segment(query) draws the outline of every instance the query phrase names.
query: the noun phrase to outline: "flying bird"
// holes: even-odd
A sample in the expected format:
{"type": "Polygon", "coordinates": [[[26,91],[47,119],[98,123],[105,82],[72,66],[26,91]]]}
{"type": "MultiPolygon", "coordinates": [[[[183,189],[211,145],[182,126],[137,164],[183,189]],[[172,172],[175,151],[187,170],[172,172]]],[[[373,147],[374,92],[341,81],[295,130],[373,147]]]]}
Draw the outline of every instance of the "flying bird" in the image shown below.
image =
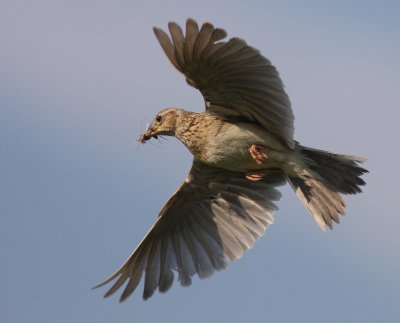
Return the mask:
{"type": "Polygon", "coordinates": [[[331,228],[344,213],[345,205],[342,195],[359,193],[364,182],[360,176],[368,171],[358,165],[365,160],[358,157],[319,150],[303,146],[293,139],[294,118],[290,102],[276,68],[256,49],[246,44],[242,38],[232,38],[225,41],[227,33],[207,22],[200,27],[193,19],[187,19],[185,34],[177,23],[169,22],[169,34],[158,28],[154,28],[154,32],[169,61],[185,76],[187,83],[200,91],[205,100],[205,112],[197,113],[177,108],[168,108],[159,112],[139,140],[143,143],[160,135],[174,136],[182,142],[194,156],[192,168],[183,183],[167,202],[160,212],[155,223],[135,250],[118,270],[95,288],[102,286],[116,279],[114,285],[106,292],[105,297],[110,296],[127,282],[120,298],[121,302],[134,292],[143,277],[144,281],[143,299],[151,297],[155,291],[166,292],[173,284],[175,272],[182,287],[190,285],[193,276],[205,278],[224,268],[232,261],[241,257],[246,250],[250,249],[273,221],[273,213],[277,208],[275,203],[281,196],[276,187],[288,182],[321,229],[331,228]]]}

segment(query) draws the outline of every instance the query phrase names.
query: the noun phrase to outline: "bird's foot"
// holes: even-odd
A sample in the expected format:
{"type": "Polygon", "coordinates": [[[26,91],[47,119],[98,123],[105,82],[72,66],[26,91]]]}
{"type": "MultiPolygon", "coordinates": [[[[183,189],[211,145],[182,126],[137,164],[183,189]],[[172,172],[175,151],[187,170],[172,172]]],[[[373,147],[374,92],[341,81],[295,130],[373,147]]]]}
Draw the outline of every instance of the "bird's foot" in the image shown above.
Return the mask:
{"type": "Polygon", "coordinates": [[[253,171],[247,171],[245,174],[245,178],[251,181],[256,182],[257,182],[263,179],[263,177],[267,175],[268,173],[268,171],[260,170],[255,170],[253,171]]]}
{"type": "Polygon", "coordinates": [[[251,156],[258,165],[260,165],[262,164],[264,160],[269,158],[269,156],[267,153],[263,152],[263,149],[270,149],[270,147],[266,146],[257,145],[253,144],[249,149],[249,152],[251,156]]]}

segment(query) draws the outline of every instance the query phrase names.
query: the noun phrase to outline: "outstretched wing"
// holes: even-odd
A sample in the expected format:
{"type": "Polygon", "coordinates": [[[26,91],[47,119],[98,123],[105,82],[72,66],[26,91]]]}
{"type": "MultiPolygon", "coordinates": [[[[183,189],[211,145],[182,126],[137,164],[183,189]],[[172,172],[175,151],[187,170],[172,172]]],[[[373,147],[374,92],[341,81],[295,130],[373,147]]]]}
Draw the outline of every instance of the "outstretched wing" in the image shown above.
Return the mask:
{"type": "Polygon", "coordinates": [[[105,297],[109,296],[119,289],[127,280],[128,282],[119,300],[124,301],[136,288],[144,274],[144,287],[143,298],[146,299],[153,295],[154,291],[158,288],[160,292],[166,292],[171,286],[174,280],[174,272],[178,272],[178,279],[183,287],[191,284],[191,277],[197,274],[201,278],[209,277],[216,271],[224,269],[230,261],[240,258],[246,250],[251,248],[255,242],[265,231],[268,225],[273,223],[273,211],[277,209],[274,202],[280,198],[280,193],[274,188],[284,182],[283,176],[279,173],[269,175],[262,181],[254,183],[245,179],[242,173],[229,172],[211,167],[195,160],[188,176],[176,193],[171,197],[161,211],[156,222],[136,249],[123,265],[108,279],[96,287],[100,287],[118,277],[117,282],[106,292],[105,297]]]}
{"type": "Polygon", "coordinates": [[[243,39],[233,38],[227,41],[221,41],[226,37],[226,33],[223,29],[215,28],[209,23],[204,23],[200,30],[196,22],[192,19],[187,19],[185,36],[180,26],[173,22],[168,23],[171,39],[162,29],[154,28],[155,34],[165,53],[173,65],[186,76],[187,83],[200,90],[206,102],[206,110],[227,117],[239,117],[248,121],[257,123],[279,137],[291,147],[293,147],[294,118],[289,99],[284,90],[284,86],[275,67],[256,49],[247,45],[243,39]]]}

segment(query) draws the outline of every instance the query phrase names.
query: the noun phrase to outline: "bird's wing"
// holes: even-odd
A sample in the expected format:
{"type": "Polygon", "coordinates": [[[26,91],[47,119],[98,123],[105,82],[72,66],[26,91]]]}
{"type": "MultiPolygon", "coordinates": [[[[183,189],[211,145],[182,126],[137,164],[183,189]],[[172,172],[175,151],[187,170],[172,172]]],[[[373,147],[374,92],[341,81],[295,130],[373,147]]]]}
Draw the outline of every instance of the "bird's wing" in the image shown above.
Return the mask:
{"type": "Polygon", "coordinates": [[[243,39],[233,38],[227,41],[222,41],[227,35],[223,29],[215,28],[209,23],[204,23],[200,30],[196,22],[192,19],[187,19],[185,36],[179,25],[173,22],[168,23],[171,39],[162,29],[154,28],[155,34],[165,53],[173,65],[186,76],[187,83],[200,90],[206,102],[206,110],[227,117],[238,118],[257,123],[279,137],[291,147],[293,147],[294,118],[290,102],[276,68],[256,49],[247,45],[243,39]]]}
{"type": "Polygon", "coordinates": [[[268,225],[273,223],[273,211],[277,209],[274,202],[280,198],[280,194],[275,187],[284,183],[282,173],[272,173],[259,182],[250,182],[240,173],[229,172],[211,167],[195,160],[188,176],[174,195],[170,198],[161,211],[156,222],[136,249],[123,265],[109,278],[96,287],[99,287],[117,278],[116,283],[106,292],[105,297],[109,296],[119,289],[127,280],[128,282],[119,300],[124,301],[136,288],[144,275],[144,286],[143,299],[149,298],[158,287],[160,292],[166,292],[171,286],[174,279],[174,271],[178,273],[178,279],[183,287],[191,284],[191,277],[197,274],[201,278],[209,277],[216,271],[224,269],[230,261],[240,258],[244,251],[251,248],[255,242],[265,231],[268,225]]]}

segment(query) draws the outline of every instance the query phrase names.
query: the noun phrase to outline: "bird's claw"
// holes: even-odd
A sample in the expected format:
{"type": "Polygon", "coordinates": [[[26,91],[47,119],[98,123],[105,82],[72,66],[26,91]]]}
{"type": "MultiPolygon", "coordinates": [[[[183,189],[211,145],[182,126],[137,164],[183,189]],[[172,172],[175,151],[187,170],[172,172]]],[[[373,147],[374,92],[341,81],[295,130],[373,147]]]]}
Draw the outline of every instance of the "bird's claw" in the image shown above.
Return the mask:
{"type": "Polygon", "coordinates": [[[263,179],[263,177],[267,175],[268,173],[267,171],[261,170],[255,170],[253,171],[247,171],[245,174],[245,178],[249,180],[250,181],[257,182],[263,179]]]}
{"type": "Polygon", "coordinates": [[[270,148],[266,146],[256,145],[254,144],[250,146],[249,151],[249,152],[251,156],[258,165],[260,165],[262,164],[264,160],[269,158],[269,155],[262,151],[264,149],[270,149],[270,148]]]}

